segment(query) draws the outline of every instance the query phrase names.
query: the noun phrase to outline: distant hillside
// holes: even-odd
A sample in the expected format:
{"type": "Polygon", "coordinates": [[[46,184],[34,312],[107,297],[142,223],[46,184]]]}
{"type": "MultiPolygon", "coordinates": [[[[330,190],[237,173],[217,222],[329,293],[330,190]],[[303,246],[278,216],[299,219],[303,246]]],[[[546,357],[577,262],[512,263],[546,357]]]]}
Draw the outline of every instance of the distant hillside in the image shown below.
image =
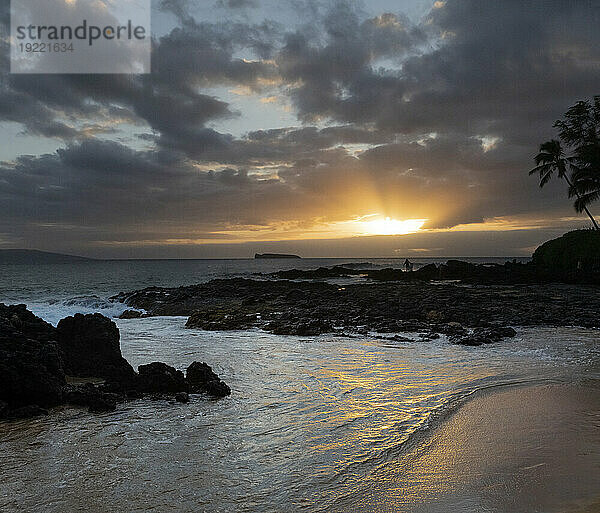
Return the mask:
{"type": "Polygon", "coordinates": [[[92,259],[83,257],[35,250],[15,249],[0,249],[0,264],[38,264],[61,263],[70,263],[86,261],[92,261],[92,259]]]}

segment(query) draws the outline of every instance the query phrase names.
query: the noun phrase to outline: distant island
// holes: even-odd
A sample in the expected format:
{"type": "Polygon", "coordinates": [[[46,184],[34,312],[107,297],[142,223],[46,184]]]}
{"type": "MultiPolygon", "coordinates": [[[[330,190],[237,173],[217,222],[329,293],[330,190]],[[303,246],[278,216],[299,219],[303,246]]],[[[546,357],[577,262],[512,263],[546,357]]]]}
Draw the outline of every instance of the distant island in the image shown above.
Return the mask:
{"type": "Polygon", "coordinates": [[[78,256],[34,250],[22,249],[0,249],[0,264],[44,264],[67,263],[71,263],[87,261],[91,261],[94,259],[78,256]]]}
{"type": "Polygon", "coordinates": [[[301,257],[297,255],[289,254],[270,253],[266,253],[262,254],[256,253],[254,258],[257,259],[301,259],[301,257]]]}

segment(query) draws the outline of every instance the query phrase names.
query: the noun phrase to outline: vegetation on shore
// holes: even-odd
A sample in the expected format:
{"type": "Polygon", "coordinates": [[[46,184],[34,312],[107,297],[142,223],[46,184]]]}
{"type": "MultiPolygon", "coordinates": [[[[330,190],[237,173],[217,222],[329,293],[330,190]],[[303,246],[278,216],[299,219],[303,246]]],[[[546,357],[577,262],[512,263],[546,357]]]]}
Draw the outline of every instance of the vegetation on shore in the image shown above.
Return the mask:
{"type": "Polygon", "coordinates": [[[600,272],[600,230],[577,230],[569,232],[558,238],[546,242],[537,248],[533,255],[533,264],[540,269],[560,274],[572,272],[600,272]]]}
{"type": "Polygon", "coordinates": [[[545,186],[555,173],[558,178],[565,180],[568,186],[568,194],[570,198],[575,198],[574,207],[577,212],[585,212],[596,230],[600,230],[600,227],[588,207],[600,198],[600,95],[594,97],[592,101],[579,101],[566,112],[562,119],[555,122],[553,126],[558,129],[558,139],[552,139],[541,144],[539,152],[534,159],[536,166],[529,174],[539,174],[540,187],[545,186]]]}

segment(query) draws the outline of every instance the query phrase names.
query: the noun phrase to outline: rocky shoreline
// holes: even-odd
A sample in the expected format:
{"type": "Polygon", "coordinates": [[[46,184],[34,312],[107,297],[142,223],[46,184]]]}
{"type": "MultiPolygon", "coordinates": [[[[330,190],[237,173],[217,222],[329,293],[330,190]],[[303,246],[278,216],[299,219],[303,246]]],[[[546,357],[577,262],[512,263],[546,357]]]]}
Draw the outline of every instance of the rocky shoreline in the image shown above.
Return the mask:
{"type": "Polygon", "coordinates": [[[220,279],[192,286],[173,288],[153,287],[117,295],[112,300],[120,301],[135,309],[127,311],[124,317],[168,315],[188,316],[186,327],[208,330],[233,330],[259,328],[279,335],[307,335],[332,334],[350,336],[371,333],[418,333],[421,339],[433,339],[444,333],[454,343],[476,345],[493,342],[515,334],[509,326],[567,326],[600,327],[600,288],[593,285],[554,283],[490,283],[491,279],[511,268],[527,265],[509,263],[505,266],[484,266],[449,260],[444,266],[431,265],[411,273],[398,270],[371,270],[338,266],[311,271],[301,270],[282,271],[259,279],[220,279]],[[360,276],[364,281],[347,285],[331,283],[325,280],[360,276]],[[373,276],[397,276],[402,279],[376,281],[373,276]],[[485,275],[478,283],[474,278],[485,275]]]}
{"type": "MultiPolygon", "coordinates": [[[[196,285],[173,288],[153,287],[119,294],[110,299],[130,306],[120,317],[126,319],[149,316],[187,316],[187,328],[209,330],[243,330],[257,328],[279,335],[315,336],[325,334],[350,337],[365,336],[397,340],[433,340],[445,335],[450,343],[472,346],[494,343],[517,335],[514,326],[567,326],[600,327],[600,287],[592,284],[561,283],[534,279],[530,264],[480,265],[450,260],[441,266],[431,264],[411,273],[395,269],[375,269],[355,264],[308,270],[289,270],[252,278],[217,279],[196,285]],[[354,282],[344,285],[339,283],[349,278],[354,282]]],[[[48,408],[65,404],[85,406],[92,412],[115,410],[116,404],[131,398],[165,398],[172,401],[188,402],[190,392],[222,397],[231,392],[206,363],[193,362],[184,373],[158,361],[139,366],[137,373],[121,355],[118,327],[111,320],[99,314],[77,315],[60,320],[56,328],[36,316],[23,305],[0,305],[0,418],[24,417],[44,413],[48,408]]]]}
{"type": "Polygon", "coordinates": [[[581,264],[587,260],[577,260],[574,266],[568,267],[547,266],[542,258],[546,253],[536,251],[531,261],[526,263],[508,261],[503,264],[493,263],[476,264],[469,262],[451,259],[442,264],[428,264],[415,271],[408,272],[395,268],[373,269],[371,264],[344,264],[331,267],[323,267],[313,270],[294,269],[275,272],[268,276],[279,279],[322,279],[355,277],[359,276],[377,282],[423,282],[455,280],[465,284],[484,285],[537,284],[558,283],[588,285],[600,285],[600,267],[581,264]],[[582,265],[577,267],[577,261],[582,265]]]}
{"type": "Polygon", "coordinates": [[[165,399],[185,403],[189,401],[189,394],[206,394],[216,398],[231,394],[230,389],[212,370],[206,363],[194,362],[187,368],[186,374],[161,362],[140,365],[137,373],[121,355],[118,329],[114,322],[100,314],[77,315],[60,320],[56,328],[36,316],[23,305],[0,305],[0,419],[24,418],[48,413],[48,408],[67,404],[87,407],[90,412],[114,411],[117,403],[136,398],[165,399]]]}

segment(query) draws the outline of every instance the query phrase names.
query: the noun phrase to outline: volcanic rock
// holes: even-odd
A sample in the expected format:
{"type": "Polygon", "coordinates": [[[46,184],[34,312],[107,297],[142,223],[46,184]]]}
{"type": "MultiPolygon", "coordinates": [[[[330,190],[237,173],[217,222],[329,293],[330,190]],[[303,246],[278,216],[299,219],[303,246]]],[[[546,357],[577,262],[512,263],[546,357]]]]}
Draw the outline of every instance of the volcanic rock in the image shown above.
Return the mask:
{"type": "MultiPolygon", "coordinates": [[[[62,389],[65,384],[65,379],[54,327],[36,316],[23,305],[7,306],[0,303],[0,401],[6,405],[2,410],[5,415],[17,415],[12,410],[32,406],[47,408],[62,403],[62,389]]],[[[21,416],[29,410],[25,409],[17,416],[21,416]]]]}
{"type": "Polygon", "coordinates": [[[68,375],[80,377],[98,377],[123,383],[133,384],[136,379],[135,372],[131,366],[122,356],[120,346],[120,338],[119,331],[115,323],[101,314],[95,313],[86,315],[78,314],[61,320],[57,325],[58,340],[64,364],[65,371],[68,375]]]}
{"type": "Polygon", "coordinates": [[[161,362],[155,362],[145,365],[141,365],[137,368],[139,373],[138,388],[145,393],[165,393],[174,394],[180,392],[187,392],[189,387],[184,375],[182,372],[161,362]]]}
{"type": "Polygon", "coordinates": [[[206,393],[218,397],[223,397],[231,394],[231,390],[229,386],[224,383],[208,364],[196,361],[189,366],[186,372],[186,378],[189,385],[190,392],[195,393],[206,393]]]}

